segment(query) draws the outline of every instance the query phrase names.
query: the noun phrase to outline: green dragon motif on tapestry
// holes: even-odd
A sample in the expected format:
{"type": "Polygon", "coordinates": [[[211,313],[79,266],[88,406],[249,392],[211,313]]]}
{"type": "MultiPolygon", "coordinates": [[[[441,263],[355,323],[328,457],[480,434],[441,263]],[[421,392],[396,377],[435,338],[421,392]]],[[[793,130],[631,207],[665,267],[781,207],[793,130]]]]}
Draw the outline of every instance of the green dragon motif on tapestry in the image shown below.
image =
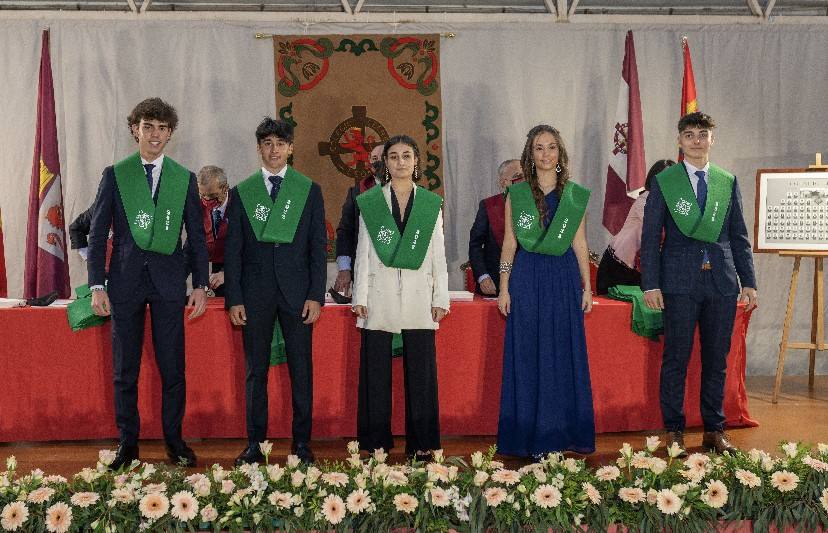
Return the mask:
{"type": "Polygon", "coordinates": [[[424,96],[429,96],[436,92],[438,85],[437,76],[439,69],[439,65],[436,53],[435,42],[430,40],[421,40],[413,37],[393,38],[388,37],[382,40],[379,51],[388,59],[388,70],[397,83],[407,89],[415,90],[424,96]],[[422,70],[416,81],[412,82],[417,68],[418,64],[422,70]],[[398,65],[395,60],[401,61],[398,65]]]}
{"type": "Polygon", "coordinates": [[[291,41],[275,42],[277,58],[277,76],[279,80],[277,90],[282,96],[289,97],[295,96],[300,91],[312,89],[324,78],[328,71],[329,65],[328,58],[334,53],[333,44],[327,37],[316,40],[309,38],[304,38],[291,41]],[[293,71],[298,67],[298,72],[293,71]],[[300,74],[304,80],[300,79],[300,74]]]}

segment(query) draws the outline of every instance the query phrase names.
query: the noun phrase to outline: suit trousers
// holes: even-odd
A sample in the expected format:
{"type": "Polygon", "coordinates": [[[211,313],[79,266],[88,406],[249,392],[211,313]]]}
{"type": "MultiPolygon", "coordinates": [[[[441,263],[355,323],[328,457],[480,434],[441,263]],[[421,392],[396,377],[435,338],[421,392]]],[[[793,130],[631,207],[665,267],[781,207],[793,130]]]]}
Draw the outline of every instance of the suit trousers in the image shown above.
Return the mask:
{"type": "MultiPolygon", "coordinates": [[[[435,334],[434,329],[417,329],[413,330],[402,330],[405,402],[406,453],[410,455],[418,451],[426,451],[440,449],[440,441],[435,334]]],[[[380,448],[391,450],[394,444],[391,428],[392,402],[392,333],[378,330],[362,329],[358,399],[357,432],[361,448],[370,451],[380,448]]]]}
{"type": "Polygon", "coordinates": [[[663,316],[665,345],[660,375],[660,402],[665,428],[669,431],[683,431],[685,427],[684,397],[687,368],[693,347],[695,328],[698,323],[701,348],[701,371],[700,408],[705,431],[723,431],[725,422],[723,403],[727,361],[735,317],[737,294],[724,295],[717,290],[711,270],[701,271],[691,294],[663,294],[664,304],[663,316]]]}
{"type": "MultiPolygon", "coordinates": [[[[212,289],[215,297],[225,297],[225,285],[223,284],[218,287],[214,289],[212,289]]],[[[210,271],[212,273],[223,272],[224,263],[212,263],[210,271]]]]}
{"type": "Polygon", "coordinates": [[[135,294],[136,298],[125,302],[111,302],[112,339],[115,413],[121,443],[131,446],[137,445],[140,428],[140,418],[137,405],[137,386],[140,368],[144,334],[146,307],[149,303],[153,346],[162,384],[162,425],[165,442],[176,449],[182,445],[182,426],[186,397],[184,331],[183,318],[185,302],[181,299],[169,300],[162,298],[151,281],[148,269],[144,268],[135,294]]]}
{"type": "Polygon", "coordinates": [[[294,443],[308,443],[311,436],[313,392],[312,375],[312,325],[304,324],[300,310],[291,309],[276,286],[254,301],[245,304],[247,323],[242,330],[246,361],[246,422],[249,444],[256,445],[267,438],[268,420],[268,375],[270,367],[271,344],[277,317],[284,336],[292,395],[292,435],[294,443]]]}

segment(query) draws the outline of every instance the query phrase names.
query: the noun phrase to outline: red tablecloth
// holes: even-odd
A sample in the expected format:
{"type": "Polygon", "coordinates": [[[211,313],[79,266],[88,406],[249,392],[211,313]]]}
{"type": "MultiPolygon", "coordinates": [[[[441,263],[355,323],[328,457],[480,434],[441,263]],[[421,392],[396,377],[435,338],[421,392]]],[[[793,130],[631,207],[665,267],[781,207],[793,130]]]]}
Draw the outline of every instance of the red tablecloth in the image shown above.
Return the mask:
{"type": "MultiPolygon", "coordinates": [[[[68,328],[65,309],[0,309],[0,441],[78,440],[117,437],[113,407],[110,325],[74,333],[68,328]]],[[[497,432],[504,323],[493,301],[455,302],[437,335],[441,430],[444,435],[489,435],[497,432]]],[[[586,317],[586,325],[597,432],[659,429],[661,425],[658,397],[661,344],[637,336],[630,331],[630,304],[599,298],[592,313],[586,317]]],[[[244,437],[244,357],[240,332],[231,326],[219,302],[214,301],[203,316],[186,324],[187,403],[184,430],[186,438],[244,437]]],[[[359,334],[349,307],[327,305],[314,329],[314,437],[346,437],[355,435],[359,334]]],[[[730,426],[755,425],[748,413],[744,382],[745,362],[745,338],[750,318],[739,309],[737,314],[726,380],[725,412],[730,426]]],[[[160,438],[160,379],[153,357],[150,334],[147,327],[139,394],[143,438],[160,438]]],[[[290,392],[286,364],[271,369],[269,437],[290,437],[290,392]]],[[[699,351],[695,351],[688,376],[687,401],[688,425],[699,425],[699,351]]],[[[394,363],[394,433],[404,434],[402,369],[399,359],[394,363]]]]}

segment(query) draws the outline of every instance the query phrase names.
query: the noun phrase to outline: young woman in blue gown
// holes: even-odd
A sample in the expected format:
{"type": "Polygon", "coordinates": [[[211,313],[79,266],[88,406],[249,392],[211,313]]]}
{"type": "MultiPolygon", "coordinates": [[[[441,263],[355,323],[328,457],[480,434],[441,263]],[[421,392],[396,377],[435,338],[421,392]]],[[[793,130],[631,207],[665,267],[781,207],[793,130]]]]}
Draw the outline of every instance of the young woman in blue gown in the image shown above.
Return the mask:
{"type": "Polygon", "coordinates": [[[594,415],[584,329],[584,313],[591,312],[592,298],[583,214],[590,191],[570,182],[569,159],[559,132],[550,126],[538,125],[528,133],[521,161],[526,184],[511,187],[505,213],[505,234],[501,257],[499,309],[507,318],[504,346],[501,400],[497,447],[500,454],[527,457],[568,450],[586,454],[593,452],[595,447],[594,415]],[[535,228],[538,244],[549,232],[565,233],[565,228],[570,225],[569,242],[559,241],[559,248],[549,253],[548,247],[532,245],[533,251],[527,250],[526,231],[535,215],[542,225],[535,228]],[[578,209],[573,210],[573,190],[581,191],[581,218],[577,220],[578,209]],[[522,207],[516,207],[519,198],[524,198],[522,207]],[[561,204],[561,217],[554,219],[561,204]]]}

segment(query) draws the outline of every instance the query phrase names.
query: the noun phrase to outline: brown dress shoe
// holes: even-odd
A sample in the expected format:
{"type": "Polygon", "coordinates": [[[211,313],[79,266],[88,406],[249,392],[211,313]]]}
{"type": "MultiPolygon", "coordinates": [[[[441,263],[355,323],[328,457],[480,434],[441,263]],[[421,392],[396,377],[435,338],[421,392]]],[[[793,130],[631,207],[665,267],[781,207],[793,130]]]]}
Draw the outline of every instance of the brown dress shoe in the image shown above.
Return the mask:
{"type": "Polygon", "coordinates": [[[684,442],[683,433],[682,431],[667,431],[666,436],[666,445],[668,449],[675,443],[681,448],[681,452],[677,456],[677,458],[685,458],[688,456],[684,442]]]}
{"type": "Polygon", "coordinates": [[[738,449],[730,442],[728,436],[722,431],[713,431],[709,432],[705,431],[703,437],[702,446],[710,451],[714,451],[719,454],[723,454],[725,452],[735,453],[738,449]]]}

